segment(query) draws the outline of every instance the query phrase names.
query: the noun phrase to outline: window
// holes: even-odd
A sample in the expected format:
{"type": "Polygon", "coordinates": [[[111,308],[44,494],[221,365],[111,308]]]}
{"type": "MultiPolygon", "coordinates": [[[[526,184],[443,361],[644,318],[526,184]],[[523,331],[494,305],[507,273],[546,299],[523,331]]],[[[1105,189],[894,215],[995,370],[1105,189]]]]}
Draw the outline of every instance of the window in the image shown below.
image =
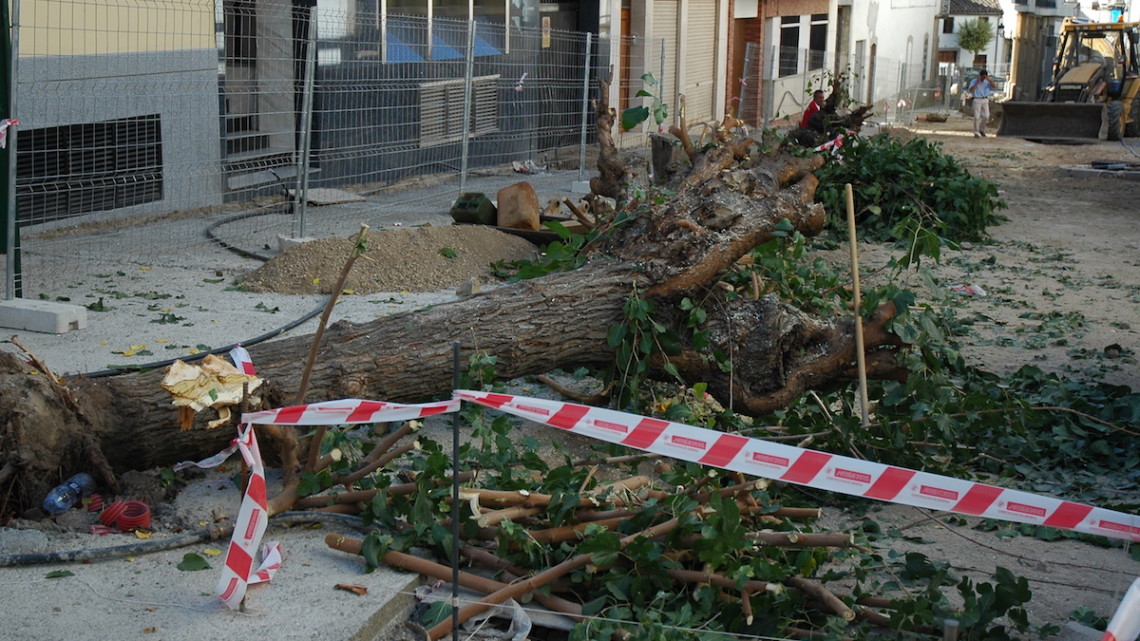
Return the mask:
{"type": "Polygon", "coordinates": [[[47,222],[95,211],[104,211],[160,200],[163,196],[162,151],[160,117],[155,114],[94,123],[41,128],[21,133],[17,162],[19,181],[17,186],[18,208],[21,220],[47,222]]]}
{"type": "Polygon", "coordinates": [[[827,48],[828,28],[828,14],[813,14],[802,16],[784,16],[780,17],[778,69],[778,75],[782,77],[823,68],[827,48]],[[806,60],[800,59],[806,53],[806,60]]]}
{"type": "Polygon", "coordinates": [[[926,33],[924,36],[922,63],[922,80],[926,81],[928,77],[930,45],[930,34],[926,33]]]}
{"type": "MultiPolygon", "coordinates": [[[[435,146],[461,140],[463,135],[464,79],[420,83],[420,138],[419,143],[421,148],[435,146]]],[[[498,74],[473,78],[470,132],[472,136],[498,131],[498,80],[500,76],[498,74]]]]}
{"type": "Polygon", "coordinates": [[[942,31],[943,34],[950,34],[954,33],[954,17],[947,17],[943,18],[942,31]]]}
{"type": "Polygon", "coordinates": [[[811,14],[810,21],[808,63],[807,68],[809,71],[823,68],[824,64],[824,59],[827,47],[827,38],[828,14],[811,14]]]}
{"type": "Polygon", "coordinates": [[[779,77],[797,74],[799,70],[798,60],[799,56],[800,16],[783,16],[781,20],[779,50],[779,77]]]}

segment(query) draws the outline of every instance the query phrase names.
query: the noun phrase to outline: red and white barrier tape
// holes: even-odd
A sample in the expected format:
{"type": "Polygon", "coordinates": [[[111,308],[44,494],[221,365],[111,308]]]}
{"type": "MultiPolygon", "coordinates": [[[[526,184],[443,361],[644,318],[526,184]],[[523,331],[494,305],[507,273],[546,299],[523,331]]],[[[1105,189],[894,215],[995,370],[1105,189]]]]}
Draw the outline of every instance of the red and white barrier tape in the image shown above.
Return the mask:
{"type": "Polygon", "coordinates": [[[830,454],[618,411],[543,399],[458,389],[455,397],[585,436],[683,460],[820,489],[930,509],[1096,534],[1112,538],[1140,541],[1140,517],[1030,493],[830,454]]]}
{"type": "Polygon", "coordinates": [[[459,410],[460,403],[458,399],[430,403],[409,405],[354,399],[340,400],[294,406],[270,410],[242,413],[242,423],[290,425],[328,425],[388,422],[417,419],[439,414],[451,413],[459,410]]]}
{"type": "Polygon", "coordinates": [[[217,592],[224,603],[231,609],[238,607],[249,584],[270,580],[280,565],[280,554],[266,553],[261,566],[254,570],[255,555],[267,525],[268,515],[268,501],[264,468],[252,425],[244,425],[239,428],[238,447],[250,469],[250,474],[233,533],[225,558],[217,592]]]}
{"type": "Polygon", "coordinates": [[[4,119],[0,121],[0,149],[5,148],[7,144],[8,128],[11,126],[15,126],[20,124],[17,119],[4,119]]]}
{"type": "MultiPolygon", "coordinates": [[[[268,513],[268,501],[264,467],[252,425],[238,425],[238,434],[230,446],[213,456],[198,462],[186,461],[173,466],[174,471],[194,466],[207,468],[219,466],[239,449],[250,468],[250,476],[223,564],[223,569],[216,591],[226,606],[232,609],[238,607],[249,585],[271,580],[281,564],[280,544],[275,542],[264,545],[261,552],[262,563],[254,570],[255,555],[267,525],[268,513]]],[[[246,350],[239,346],[231,350],[230,356],[236,366],[246,374],[255,375],[255,370],[246,350]]]]}
{"type": "MultiPolygon", "coordinates": [[[[203,462],[179,464],[206,466],[219,464],[236,446],[252,469],[250,482],[243,500],[217,593],[230,609],[238,606],[249,584],[269,580],[280,565],[280,546],[266,547],[262,566],[253,571],[254,552],[266,528],[268,513],[264,471],[252,424],[329,425],[409,420],[458,411],[461,401],[471,402],[564,430],[666,456],[758,476],[846,494],[943,511],[1047,526],[1140,542],[1140,517],[1049,497],[821,452],[607,409],[527,397],[458,389],[450,401],[408,405],[355,399],[338,400],[243,414],[235,446],[203,462]]],[[[248,375],[256,373],[247,352],[239,346],[230,353],[235,365],[248,375]]],[[[1122,641],[1111,626],[1103,641],[1122,641]]]]}
{"type": "Polygon", "coordinates": [[[250,376],[255,376],[256,372],[250,356],[248,352],[244,347],[237,345],[231,349],[230,354],[231,359],[237,369],[250,376]]]}
{"type": "Polygon", "coordinates": [[[1101,641],[1133,641],[1140,636],[1140,579],[1136,579],[1129,588],[1109,623],[1101,641]]]}

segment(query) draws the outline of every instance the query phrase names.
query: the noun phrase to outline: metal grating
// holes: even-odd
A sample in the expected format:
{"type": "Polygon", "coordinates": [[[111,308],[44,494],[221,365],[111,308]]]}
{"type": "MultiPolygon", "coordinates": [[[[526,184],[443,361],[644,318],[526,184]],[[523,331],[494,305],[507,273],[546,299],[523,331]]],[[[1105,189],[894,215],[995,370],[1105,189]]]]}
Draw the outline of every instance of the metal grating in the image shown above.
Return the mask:
{"type": "MultiPolygon", "coordinates": [[[[461,140],[463,135],[463,115],[465,83],[463,79],[420,83],[420,131],[419,148],[427,148],[461,140]]],[[[498,131],[498,97],[497,82],[500,76],[497,74],[473,78],[471,122],[470,135],[474,136],[498,131]]]]}
{"type": "Polygon", "coordinates": [[[28,224],[52,221],[91,212],[108,210],[161,200],[163,192],[161,125],[159,115],[155,114],[101,122],[35,129],[22,133],[17,158],[17,205],[20,222],[28,224]]]}

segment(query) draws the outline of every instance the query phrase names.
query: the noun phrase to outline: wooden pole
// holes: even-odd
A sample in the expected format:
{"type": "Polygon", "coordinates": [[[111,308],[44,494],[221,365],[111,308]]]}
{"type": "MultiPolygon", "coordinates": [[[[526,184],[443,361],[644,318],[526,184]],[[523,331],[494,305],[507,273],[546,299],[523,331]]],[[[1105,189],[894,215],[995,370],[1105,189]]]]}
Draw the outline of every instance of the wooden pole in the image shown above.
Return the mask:
{"type": "Polygon", "coordinates": [[[845,192],[850,251],[853,280],[853,299],[855,330],[855,345],[858,374],[859,396],[862,420],[862,424],[865,428],[870,425],[869,417],[866,368],[863,330],[861,312],[861,296],[855,214],[852,185],[848,182],[845,187],[845,192]]]}

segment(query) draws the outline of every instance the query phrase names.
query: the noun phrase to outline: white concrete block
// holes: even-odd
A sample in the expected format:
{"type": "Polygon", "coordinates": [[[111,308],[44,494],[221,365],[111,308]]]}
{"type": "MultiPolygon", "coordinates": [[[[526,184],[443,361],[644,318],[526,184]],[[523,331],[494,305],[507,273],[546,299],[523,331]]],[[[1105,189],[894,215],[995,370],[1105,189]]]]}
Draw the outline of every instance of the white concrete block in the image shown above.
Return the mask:
{"type": "Polygon", "coordinates": [[[288,237],[280,234],[277,236],[278,246],[278,251],[282,252],[289,248],[314,240],[312,237],[288,237]]]}
{"type": "Polygon", "coordinates": [[[46,333],[65,333],[69,331],[80,330],[87,328],[87,309],[81,306],[57,302],[34,299],[13,299],[0,301],[0,327],[46,333]]]}
{"type": "Polygon", "coordinates": [[[573,181],[571,189],[572,193],[579,194],[587,194],[591,192],[590,185],[588,180],[584,181],[573,181]]]}

